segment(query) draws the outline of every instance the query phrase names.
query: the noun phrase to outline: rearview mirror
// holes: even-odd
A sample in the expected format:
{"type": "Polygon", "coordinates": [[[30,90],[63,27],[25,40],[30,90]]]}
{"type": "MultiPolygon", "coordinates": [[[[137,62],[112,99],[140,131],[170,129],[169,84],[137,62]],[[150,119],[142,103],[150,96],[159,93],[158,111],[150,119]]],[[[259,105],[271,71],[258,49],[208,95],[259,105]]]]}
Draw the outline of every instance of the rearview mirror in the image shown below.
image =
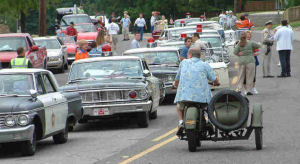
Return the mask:
{"type": "Polygon", "coordinates": [[[149,70],[144,70],[143,73],[145,77],[147,77],[151,76],[151,74],[149,70]]]}
{"type": "Polygon", "coordinates": [[[30,94],[33,99],[36,99],[38,95],[38,92],[35,90],[30,90],[30,94]]]}

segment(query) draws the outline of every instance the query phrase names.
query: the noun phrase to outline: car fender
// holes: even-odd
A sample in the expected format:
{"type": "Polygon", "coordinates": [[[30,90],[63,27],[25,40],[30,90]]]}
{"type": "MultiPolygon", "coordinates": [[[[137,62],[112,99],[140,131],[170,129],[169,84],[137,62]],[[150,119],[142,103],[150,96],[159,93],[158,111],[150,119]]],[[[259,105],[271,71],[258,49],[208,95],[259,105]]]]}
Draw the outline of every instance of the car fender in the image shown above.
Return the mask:
{"type": "Polygon", "coordinates": [[[195,129],[196,127],[197,121],[198,115],[199,117],[199,112],[198,112],[199,110],[195,107],[190,107],[186,109],[185,116],[184,125],[185,123],[185,129],[195,129]]]}
{"type": "Polygon", "coordinates": [[[253,109],[251,121],[251,126],[256,128],[259,127],[263,127],[263,115],[262,104],[254,104],[253,107],[253,109]]]}

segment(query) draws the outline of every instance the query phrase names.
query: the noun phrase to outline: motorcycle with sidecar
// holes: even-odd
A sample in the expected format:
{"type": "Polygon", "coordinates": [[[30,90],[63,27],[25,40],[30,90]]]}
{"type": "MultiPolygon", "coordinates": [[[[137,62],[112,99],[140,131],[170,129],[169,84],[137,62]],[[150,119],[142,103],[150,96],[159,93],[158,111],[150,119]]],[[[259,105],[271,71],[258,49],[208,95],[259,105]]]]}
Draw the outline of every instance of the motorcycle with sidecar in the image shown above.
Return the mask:
{"type": "Polygon", "coordinates": [[[184,101],[182,101],[184,113],[184,129],[182,133],[178,136],[180,140],[188,140],[188,148],[190,152],[195,152],[197,147],[201,147],[201,141],[219,141],[242,140],[248,140],[254,130],[256,149],[258,150],[262,149],[263,141],[263,134],[262,113],[263,115],[262,105],[258,104],[254,104],[252,110],[250,117],[250,121],[248,121],[249,115],[249,100],[245,97],[243,97],[240,93],[230,90],[222,90],[215,94],[212,99],[210,103],[207,105],[199,103],[184,101]]]}

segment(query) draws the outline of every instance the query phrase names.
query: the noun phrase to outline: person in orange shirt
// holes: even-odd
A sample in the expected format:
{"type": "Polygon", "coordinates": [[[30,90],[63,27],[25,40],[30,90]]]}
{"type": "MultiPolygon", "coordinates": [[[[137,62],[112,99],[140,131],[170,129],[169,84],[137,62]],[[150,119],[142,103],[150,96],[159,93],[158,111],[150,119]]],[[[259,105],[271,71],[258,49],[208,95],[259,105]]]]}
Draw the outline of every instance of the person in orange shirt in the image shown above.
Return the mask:
{"type": "Polygon", "coordinates": [[[78,40],[79,49],[80,50],[76,52],[75,57],[75,61],[82,59],[89,58],[89,55],[87,51],[88,47],[88,42],[85,40],[80,40],[79,42],[78,40]]]}
{"type": "Polygon", "coordinates": [[[245,15],[244,13],[245,19],[247,22],[249,30],[253,30],[252,29],[254,26],[253,22],[250,20],[249,16],[250,15],[246,13],[245,15]]]}

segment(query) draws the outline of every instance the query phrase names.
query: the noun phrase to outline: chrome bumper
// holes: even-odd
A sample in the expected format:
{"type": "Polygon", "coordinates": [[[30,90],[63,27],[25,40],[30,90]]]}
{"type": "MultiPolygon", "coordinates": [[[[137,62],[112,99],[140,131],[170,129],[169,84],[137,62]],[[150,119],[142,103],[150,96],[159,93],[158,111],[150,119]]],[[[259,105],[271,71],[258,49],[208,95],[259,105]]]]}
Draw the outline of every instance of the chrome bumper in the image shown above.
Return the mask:
{"type": "MultiPolygon", "coordinates": [[[[108,108],[109,114],[107,115],[111,115],[125,113],[130,113],[143,112],[150,111],[150,109],[152,105],[152,101],[150,100],[146,102],[135,103],[119,104],[97,105],[90,105],[83,104],[83,116],[95,116],[99,117],[99,115],[94,115],[93,113],[94,109],[104,108],[108,108]]],[[[101,118],[101,115],[100,116],[101,118]]]]}
{"type": "Polygon", "coordinates": [[[60,68],[62,66],[63,62],[62,60],[58,61],[48,61],[47,63],[47,67],[52,68],[60,68]]]}
{"type": "Polygon", "coordinates": [[[172,84],[165,84],[165,91],[166,95],[170,95],[175,94],[177,93],[177,89],[173,88],[172,84]]]}
{"type": "Polygon", "coordinates": [[[34,125],[27,125],[29,126],[16,128],[0,129],[0,143],[14,142],[23,141],[31,140],[33,136],[34,129],[34,125]]]}

